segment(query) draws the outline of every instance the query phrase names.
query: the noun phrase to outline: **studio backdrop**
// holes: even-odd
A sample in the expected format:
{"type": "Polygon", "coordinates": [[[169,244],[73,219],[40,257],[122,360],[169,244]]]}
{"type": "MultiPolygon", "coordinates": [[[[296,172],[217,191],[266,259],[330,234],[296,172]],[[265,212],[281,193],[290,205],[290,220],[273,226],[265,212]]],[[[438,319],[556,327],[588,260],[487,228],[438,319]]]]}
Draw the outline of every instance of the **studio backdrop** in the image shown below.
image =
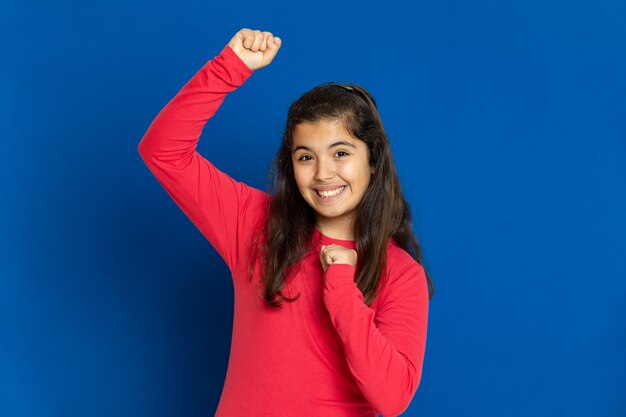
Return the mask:
{"type": "Polygon", "coordinates": [[[268,30],[282,39],[282,48],[272,64],[255,72],[241,87],[229,94],[205,127],[197,150],[236,180],[265,191],[269,165],[279,146],[289,104],[313,86],[330,81],[361,84],[374,95],[387,133],[435,293],[429,305],[428,334],[422,379],[405,416],[546,417],[616,417],[626,415],[626,30],[626,5],[621,1],[379,2],[154,2],[138,1],[42,2],[4,1],[0,14],[1,90],[0,133],[0,416],[211,416],[217,407],[227,369],[232,328],[233,286],[228,266],[162,188],[141,160],[137,147],[152,120],[185,83],[242,28],[268,30]]]}

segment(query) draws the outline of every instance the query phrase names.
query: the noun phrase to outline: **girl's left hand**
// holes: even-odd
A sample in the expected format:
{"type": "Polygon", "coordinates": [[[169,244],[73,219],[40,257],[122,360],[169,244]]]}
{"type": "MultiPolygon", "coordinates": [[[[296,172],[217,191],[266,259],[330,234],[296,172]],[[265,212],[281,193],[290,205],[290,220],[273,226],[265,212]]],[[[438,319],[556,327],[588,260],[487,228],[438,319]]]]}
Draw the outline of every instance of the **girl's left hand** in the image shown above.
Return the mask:
{"type": "Polygon", "coordinates": [[[357,258],[357,253],[355,250],[336,244],[332,244],[328,245],[322,245],[320,253],[320,259],[324,273],[330,264],[348,264],[356,266],[357,258]]]}

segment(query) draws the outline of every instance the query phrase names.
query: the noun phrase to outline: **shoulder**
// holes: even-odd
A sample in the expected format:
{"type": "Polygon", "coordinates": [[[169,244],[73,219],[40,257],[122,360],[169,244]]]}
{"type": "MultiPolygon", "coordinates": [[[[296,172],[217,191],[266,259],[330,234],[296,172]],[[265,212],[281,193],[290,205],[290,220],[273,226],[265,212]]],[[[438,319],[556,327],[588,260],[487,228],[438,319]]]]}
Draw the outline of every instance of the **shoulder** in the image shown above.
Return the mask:
{"type": "Polygon", "coordinates": [[[387,302],[396,297],[404,297],[410,295],[418,295],[428,294],[427,280],[423,266],[417,261],[405,250],[397,245],[396,242],[390,239],[387,248],[387,263],[381,278],[379,294],[379,302],[383,303],[387,302]]]}
{"type": "Polygon", "coordinates": [[[268,205],[271,198],[269,194],[259,189],[247,185],[247,184],[240,182],[245,191],[240,195],[239,208],[241,215],[241,219],[240,224],[243,235],[243,241],[251,241],[253,236],[260,232],[266,219],[268,210],[268,205]]]}
{"type": "Polygon", "coordinates": [[[250,202],[253,206],[253,208],[261,212],[266,212],[268,205],[271,200],[271,195],[264,191],[253,187],[249,187],[250,197],[250,202]]]}
{"type": "Polygon", "coordinates": [[[414,259],[406,250],[397,245],[397,244],[393,239],[389,239],[387,247],[387,259],[386,274],[388,279],[396,279],[407,274],[407,272],[415,272],[423,274],[424,273],[424,269],[421,264],[414,259]]]}

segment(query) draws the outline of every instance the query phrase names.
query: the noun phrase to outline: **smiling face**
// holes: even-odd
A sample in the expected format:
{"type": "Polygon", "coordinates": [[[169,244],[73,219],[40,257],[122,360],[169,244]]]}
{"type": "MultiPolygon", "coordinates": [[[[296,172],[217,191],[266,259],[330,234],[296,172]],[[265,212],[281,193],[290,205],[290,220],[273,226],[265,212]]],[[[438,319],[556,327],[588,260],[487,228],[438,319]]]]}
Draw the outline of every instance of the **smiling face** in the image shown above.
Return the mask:
{"type": "Polygon", "coordinates": [[[324,235],[340,239],[353,240],[352,223],[356,208],[368,187],[373,169],[369,164],[369,150],[364,142],[350,135],[343,126],[341,120],[334,119],[315,122],[302,122],[295,126],[293,133],[292,161],[295,179],[300,192],[307,203],[315,210],[317,227],[324,235]]]}

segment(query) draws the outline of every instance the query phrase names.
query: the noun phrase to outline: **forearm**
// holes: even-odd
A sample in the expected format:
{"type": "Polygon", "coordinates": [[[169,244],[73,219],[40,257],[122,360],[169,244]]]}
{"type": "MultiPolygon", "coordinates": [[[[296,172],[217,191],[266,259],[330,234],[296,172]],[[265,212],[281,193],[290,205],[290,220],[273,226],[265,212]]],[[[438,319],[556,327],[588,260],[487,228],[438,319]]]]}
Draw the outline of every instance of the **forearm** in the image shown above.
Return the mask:
{"type": "Polygon", "coordinates": [[[421,296],[416,292],[409,294],[403,302],[409,310],[413,309],[413,318],[406,320],[406,327],[386,328],[384,333],[376,324],[376,311],[365,304],[363,296],[354,281],[355,267],[344,264],[330,265],[325,278],[324,301],[334,326],[343,343],[348,365],[363,394],[373,407],[385,417],[399,415],[407,408],[417,389],[421,376],[425,337],[425,317],[416,317],[420,310],[421,296]],[[415,307],[410,307],[411,302],[415,307]]]}
{"type": "Polygon", "coordinates": [[[139,144],[138,150],[142,156],[157,159],[161,162],[179,166],[187,164],[196,148],[199,138],[206,123],[217,111],[227,94],[243,84],[252,73],[227,44],[218,56],[208,62],[185,84],[175,96],[159,113],[153,121],[139,144]]]}

